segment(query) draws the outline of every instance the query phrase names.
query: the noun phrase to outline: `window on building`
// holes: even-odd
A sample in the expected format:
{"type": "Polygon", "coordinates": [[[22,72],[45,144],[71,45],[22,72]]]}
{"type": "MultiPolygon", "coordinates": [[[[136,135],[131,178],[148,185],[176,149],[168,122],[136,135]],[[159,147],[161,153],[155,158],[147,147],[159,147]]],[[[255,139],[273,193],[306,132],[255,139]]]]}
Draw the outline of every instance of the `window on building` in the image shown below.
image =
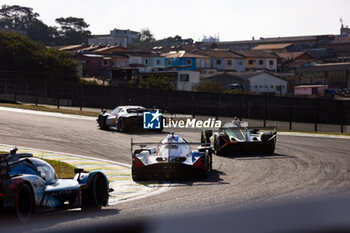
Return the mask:
{"type": "Polygon", "coordinates": [[[124,66],[126,66],[126,61],[120,61],[120,65],[123,67],[124,66]]]}
{"type": "Polygon", "coordinates": [[[171,60],[167,60],[167,65],[171,66],[170,65],[172,64],[171,60]]]}
{"type": "Polygon", "coordinates": [[[272,86],[271,84],[271,88],[274,88],[273,84],[272,86]]]}
{"type": "Polygon", "coordinates": [[[189,74],[180,74],[180,81],[187,82],[189,81],[189,74]]]}
{"type": "Polygon", "coordinates": [[[259,60],[259,65],[263,65],[264,63],[264,61],[263,60],[259,60]]]}
{"type": "Polygon", "coordinates": [[[103,60],[103,64],[104,66],[108,66],[109,63],[108,60],[103,60]]]}
{"type": "Polygon", "coordinates": [[[237,64],[239,65],[243,65],[243,61],[242,60],[238,60],[237,64]]]}
{"type": "Polygon", "coordinates": [[[255,60],[248,60],[248,64],[251,65],[253,65],[254,61],[255,60]]]}
{"type": "Polygon", "coordinates": [[[272,65],[270,66],[274,65],[274,60],[269,60],[269,65],[272,65]]]}
{"type": "Polygon", "coordinates": [[[221,60],[216,60],[216,64],[219,65],[221,65],[221,60]]]}
{"type": "Polygon", "coordinates": [[[255,85],[255,88],[258,88],[258,85],[255,85]]]}
{"type": "Polygon", "coordinates": [[[146,65],[149,63],[147,58],[146,60],[145,58],[145,61],[144,61],[146,65]]]}
{"type": "Polygon", "coordinates": [[[262,88],[262,85],[260,85],[260,88],[262,88]]]}
{"type": "Polygon", "coordinates": [[[232,65],[232,60],[227,60],[227,65],[230,66],[232,65]]]}
{"type": "Polygon", "coordinates": [[[158,58],[156,61],[157,66],[158,65],[162,64],[161,63],[161,62],[158,58]]]}
{"type": "Polygon", "coordinates": [[[191,59],[187,59],[186,62],[187,65],[192,65],[192,60],[191,59]]]}

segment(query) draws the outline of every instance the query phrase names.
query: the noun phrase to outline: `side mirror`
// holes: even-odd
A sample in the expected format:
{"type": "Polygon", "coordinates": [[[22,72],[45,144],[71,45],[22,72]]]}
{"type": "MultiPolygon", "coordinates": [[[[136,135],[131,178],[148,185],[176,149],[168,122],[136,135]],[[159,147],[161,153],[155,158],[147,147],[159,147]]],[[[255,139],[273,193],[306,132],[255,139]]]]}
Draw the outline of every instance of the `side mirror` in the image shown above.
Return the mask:
{"type": "Polygon", "coordinates": [[[15,155],[18,150],[18,149],[19,148],[15,147],[10,149],[10,153],[11,155],[15,155]]]}
{"type": "Polygon", "coordinates": [[[75,174],[79,174],[84,172],[84,169],[80,168],[75,168],[74,170],[75,174]]]}

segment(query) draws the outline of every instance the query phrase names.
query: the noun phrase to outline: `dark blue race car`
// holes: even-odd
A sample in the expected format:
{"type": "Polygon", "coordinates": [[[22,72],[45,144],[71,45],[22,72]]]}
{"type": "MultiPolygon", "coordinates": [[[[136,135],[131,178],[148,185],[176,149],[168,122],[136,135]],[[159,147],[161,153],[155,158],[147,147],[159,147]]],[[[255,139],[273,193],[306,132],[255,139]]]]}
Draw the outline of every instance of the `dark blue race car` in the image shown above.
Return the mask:
{"type": "Polygon", "coordinates": [[[54,209],[80,208],[85,209],[100,209],[108,204],[109,192],[109,183],[107,178],[102,172],[96,171],[89,173],[84,173],[83,169],[75,169],[76,174],[73,179],[58,179],[55,171],[52,166],[43,160],[37,158],[33,158],[32,154],[22,153],[23,154],[16,153],[18,148],[14,148],[8,153],[0,153],[0,210],[15,212],[21,222],[26,222],[35,212],[49,208],[54,209]]]}

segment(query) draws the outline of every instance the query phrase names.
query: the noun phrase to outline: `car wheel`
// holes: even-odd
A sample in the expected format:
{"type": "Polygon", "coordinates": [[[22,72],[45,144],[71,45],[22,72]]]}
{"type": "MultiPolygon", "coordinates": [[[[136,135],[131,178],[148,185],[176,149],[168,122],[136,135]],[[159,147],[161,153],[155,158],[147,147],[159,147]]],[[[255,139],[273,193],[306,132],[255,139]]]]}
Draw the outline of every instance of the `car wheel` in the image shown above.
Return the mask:
{"type": "Polygon", "coordinates": [[[211,150],[207,153],[209,153],[209,163],[210,173],[212,170],[212,154],[211,150]]]}
{"type": "Polygon", "coordinates": [[[98,119],[98,124],[100,129],[106,129],[106,117],[105,117],[101,115],[100,115],[98,119]]]}
{"type": "Polygon", "coordinates": [[[16,202],[16,214],[19,220],[24,223],[28,221],[32,215],[34,211],[35,207],[34,202],[34,197],[31,189],[28,184],[24,183],[19,186],[16,202]]]}
{"type": "Polygon", "coordinates": [[[118,120],[118,131],[121,132],[125,132],[126,130],[125,123],[125,119],[121,118],[118,120]]]}
{"type": "Polygon", "coordinates": [[[275,150],[275,143],[276,139],[271,139],[271,140],[269,139],[275,135],[267,133],[262,135],[261,139],[265,144],[263,149],[263,153],[266,154],[273,154],[275,150]]]}
{"type": "Polygon", "coordinates": [[[220,144],[219,140],[215,137],[214,140],[214,152],[217,156],[221,156],[222,154],[219,148],[220,144]]]}
{"type": "Polygon", "coordinates": [[[98,174],[94,176],[91,185],[90,189],[85,190],[83,194],[83,203],[84,203],[82,207],[84,209],[93,209],[98,210],[102,208],[102,206],[108,203],[105,203],[108,197],[107,186],[105,179],[103,176],[98,174]]]}

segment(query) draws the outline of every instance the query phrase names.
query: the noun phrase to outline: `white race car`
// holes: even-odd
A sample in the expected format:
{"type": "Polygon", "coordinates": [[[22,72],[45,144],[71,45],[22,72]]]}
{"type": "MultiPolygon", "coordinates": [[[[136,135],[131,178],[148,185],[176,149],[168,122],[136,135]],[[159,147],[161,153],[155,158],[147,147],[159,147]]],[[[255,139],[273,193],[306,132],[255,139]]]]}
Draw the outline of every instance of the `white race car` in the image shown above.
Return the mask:
{"type": "Polygon", "coordinates": [[[132,162],[132,177],[134,181],[151,180],[163,180],[189,178],[207,178],[212,169],[212,155],[210,147],[201,143],[195,143],[189,142],[175,134],[169,135],[158,143],[137,143],[131,142],[132,162]],[[133,150],[133,145],[139,145],[140,149],[133,150]],[[191,145],[197,145],[196,150],[191,150],[191,145]],[[157,145],[154,147],[146,147],[150,144],[157,145]]]}
{"type": "MultiPolygon", "coordinates": [[[[105,110],[102,111],[96,120],[100,129],[105,129],[112,128],[116,129],[121,132],[124,132],[132,130],[143,129],[143,113],[146,111],[160,111],[157,109],[147,109],[141,106],[118,106],[108,114],[105,110]]],[[[159,132],[162,128],[158,130],[159,132]]]]}

